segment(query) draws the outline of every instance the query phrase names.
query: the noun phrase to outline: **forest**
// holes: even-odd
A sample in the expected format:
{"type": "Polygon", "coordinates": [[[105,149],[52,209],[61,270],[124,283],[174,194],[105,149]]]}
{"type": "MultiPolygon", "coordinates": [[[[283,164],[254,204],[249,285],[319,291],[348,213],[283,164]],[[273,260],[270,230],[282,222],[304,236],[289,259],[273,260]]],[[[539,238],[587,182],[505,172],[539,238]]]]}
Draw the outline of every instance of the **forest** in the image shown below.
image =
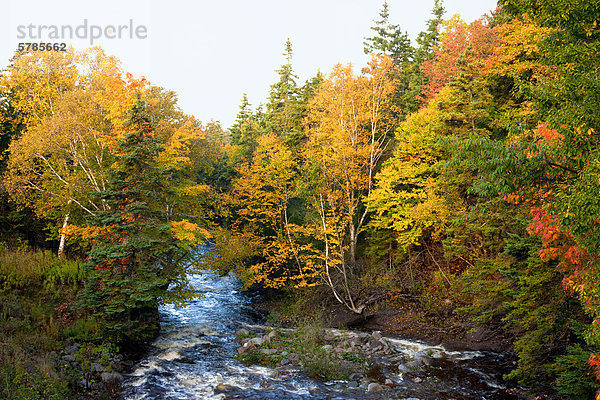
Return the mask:
{"type": "Polygon", "coordinates": [[[253,107],[244,94],[234,124],[228,130],[216,122],[202,122],[180,110],[176,93],[127,72],[119,60],[97,47],[84,50],[16,52],[0,76],[0,399],[111,398],[118,395],[117,384],[92,391],[93,359],[103,366],[136,352],[155,337],[159,329],[158,307],[164,304],[182,305],[194,298],[188,275],[206,269],[237,276],[247,289],[260,291],[277,310],[276,317],[289,323],[333,309],[355,318],[384,310],[403,319],[386,321],[390,332],[405,332],[403,325],[438,327],[452,337],[483,329],[503,342],[516,361],[504,379],[522,388],[524,399],[600,399],[600,0],[499,0],[497,11],[470,23],[446,14],[442,0],[435,0],[426,28],[413,42],[401,27],[392,22],[385,2],[362,46],[371,59],[365,67],[341,64],[302,83],[294,73],[292,41],[283,45],[283,61],[265,103],[253,107]],[[75,343],[79,346],[72,356],[81,368],[62,368],[56,352],[75,343]],[[204,255],[196,251],[199,242],[214,248],[204,255]]]}

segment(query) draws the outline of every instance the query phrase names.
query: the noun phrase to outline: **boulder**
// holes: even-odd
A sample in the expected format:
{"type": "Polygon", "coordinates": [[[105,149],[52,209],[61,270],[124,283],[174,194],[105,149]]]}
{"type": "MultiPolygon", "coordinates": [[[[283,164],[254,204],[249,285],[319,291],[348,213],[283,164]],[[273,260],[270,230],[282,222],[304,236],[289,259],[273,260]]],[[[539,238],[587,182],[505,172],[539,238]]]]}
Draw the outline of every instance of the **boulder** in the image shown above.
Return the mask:
{"type": "Polygon", "coordinates": [[[276,349],[259,349],[259,352],[266,355],[270,355],[278,353],[278,350],[276,349]]]}
{"type": "Polygon", "coordinates": [[[243,336],[249,336],[251,332],[246,329],[242,328],[238,330],[237,329],[236,334],[238,337],[243,336]]]}
{"type": "Polygon", "coordinates": [[[241,355],[255,348],[257,346],[247,343],[243,343],[245,344],[237,349],[238,355],[241,355]]]}
{"type": "Polygon", "coordinates": [[[276,333],[274,330],[263,336],[262,337],[263,343],[270,343],[272,339],[276,337],[276,333]]]}
{"type": "Polygon", "coordinates": [[[383,345],[384,346],[382,342],[378,340],[373,340],[370,344],[370,348],[373,350],[378,350],[383,349],[383,345]]]}
{"type": "Polygon", "coordinates": [[[112,382],[120,382],[123,380],[123,376],[120,374],[116,372],[105,372],[101,374],[101,378],[103,382],[107,383],[112,382]]]}
{"type": "Polygon", "coordinates": [[[249,346],[254,345],[259,347],[263,344],[264,340],[263,338],[259,337],[255,337],[248,340],[244,343],[244,346],[249,346]]]}
{"type": "Polygon", "coordinates": [[[75,356],[74,356],[70,354],[63,356],[62,358],[67,361],[70,362],[76,362],[76,360],[75,356]]]}
{"type": "Polygon", "coordinates": [[[349,379],[354,381],[358,381],[362,379],[364,377],[360,374],[355,372],[355,373],[350,374],[349,379]]]}
{"type": "Polygon", "coordinates": [[[362,345],[362,341],[360,337],[356,336],[357,337],[352,338],[351,343],[353,343],[355,345],[362,345]]]}
{"type": "Polygon", "coordinates": [[[81,379],[83,380],[78,381],[79,386],[86,388],[86,389],[90,387],[91,385],[89,381],[85,379],[81,379]]]}
{"type": "Polygon", "coordinates": [[[379,392],[383,390],[382,386],[380,384],[373,382],[371,384],[370,382],[367,388],[367,392],[379,392]]]}
{"type": "Polygon", "coordinates": [[[215,389],[218,391],[226,391],[232,389],[232,386],[221,383],[217,385],[215,389]]]}
{"type": "Polygon", "coordinates": [[[78,349],[78,345],[76,344],[67,344],[65,347],[65,352],[69,354],[73,354],[77,353],[78,349]]]}

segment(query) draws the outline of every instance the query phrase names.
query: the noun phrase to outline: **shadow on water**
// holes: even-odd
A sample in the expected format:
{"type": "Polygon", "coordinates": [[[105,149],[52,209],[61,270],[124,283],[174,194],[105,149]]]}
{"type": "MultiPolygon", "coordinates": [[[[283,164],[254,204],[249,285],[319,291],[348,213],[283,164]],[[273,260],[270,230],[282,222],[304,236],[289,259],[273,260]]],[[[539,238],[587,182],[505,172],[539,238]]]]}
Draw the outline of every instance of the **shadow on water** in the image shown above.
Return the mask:
{"type": "Polygon", "coordinates": [[[135,365],[125,381],[124,398],[128,400],[234,399],[433,399],[507,400],[516,398],[507,394],[501,383],[500,365],[504,362],[502,355],[474,352],[451,352],[437,346],[428,346],[414,342],[387,338],[388,344],[396,350],[393,354],[378,358],[374,373],[392,377],[396,387],[379,393],[368,393],[362,388],[350,388],[347,382],[321,383],[294,371],[285,371],[257,366],[246,366],[236,359],[235,331],[243,325],[261,323],[263,316],[254,310],[249,295],[241,291],[240,282],[232,276],[223,277],[208,272],[190,277],[191,283],[202,297],[189,303],[181,309],[171,305],[161,307],[162,334],[152,343],[149,353],[135,365]]]}

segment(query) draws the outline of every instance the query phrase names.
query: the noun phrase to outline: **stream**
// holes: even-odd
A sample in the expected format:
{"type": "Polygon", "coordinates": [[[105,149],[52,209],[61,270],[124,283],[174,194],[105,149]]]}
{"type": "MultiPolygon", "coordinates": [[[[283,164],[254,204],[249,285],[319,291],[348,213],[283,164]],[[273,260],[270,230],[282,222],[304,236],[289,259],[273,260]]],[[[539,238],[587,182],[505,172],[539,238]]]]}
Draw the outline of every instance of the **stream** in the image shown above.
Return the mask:
{"type": "MultiPolygon", "coordinates": [[[[422,400],[455,399],[491,400],[518,399],[508,393],[501,380],[506,358],[501,354],[486,352],[459,352],[449,351],[440,346],[429,346],[418,342],[391,338],[383,338],[394,352],[377,360],[380,369],[396,386],[377,393],[367,393],[364,387],[356,387],[345,381],[319,382],[297,371],[287,371],[257,366],[247,366],[236,359],[238,345],[235,341],[237,329],[262,322],[261,316],[253,310],[251,298],[241,290],[241,283],[232,276],[221,277],[208,272],[189,277],[200,298],[192,301],[181,309],[169,304],[160,308],[162,329],[159,336],[151,345],[150,351],[132,369],[124,381],[124,398],[129,400],[240,399],[390,399],[422,400]],[[419,361],[418,372],[406,367],[419,361]]],[[[332,334],[368,335],[360,332],[352,333],[330,330],[332,334]]]]}

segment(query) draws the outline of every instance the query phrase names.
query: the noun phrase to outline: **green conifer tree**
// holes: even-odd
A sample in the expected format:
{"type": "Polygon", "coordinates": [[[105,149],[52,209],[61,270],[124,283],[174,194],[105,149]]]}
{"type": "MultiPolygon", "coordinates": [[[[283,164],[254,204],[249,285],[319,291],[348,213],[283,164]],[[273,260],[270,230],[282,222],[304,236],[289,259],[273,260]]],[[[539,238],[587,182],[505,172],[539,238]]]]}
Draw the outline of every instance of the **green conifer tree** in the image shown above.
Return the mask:
{"type": "Polygon", "coordinates": [[[170,172],[155,163],[161,148],[154,135],[154,127],[145,109],[145,104],[139,97],[131,112],[128,133],[118,144],[115,162],[109,173],[109,186],[98,194],[107,205],[107,211],[99,211],[91,218],[90,226],[96,228],[99,233],[95,238],[93,248],[89,253],[86,266],[90,273],[90,278],[80,298],[82,304],[103,325],[106,336],[123,344],[144,342],[152,338],[158,331],[158,310],[159,300],[165,297],[167,288],[171,282],[185,279],[173,261],[178,251],[167,220],[168,214],[164,208],[171,193],[167,181],[170,172]]]}
{"type": "Polygon", "coordinates": [[[286,145],[293,147],[297,146],[302,140],[304,135],[301,123],[302,121],[302,107],[298,99],[299,91],[296,80],[299,78],[294,74],[292,64],[293,51],[291,41],[287,39],[284,52],[285,64],[281,68],[276,71],[279,75],[279,81],[272,85],[267,105],[265,123],[267,131],[271,132],[281,137],[286,145]]]}
{"type": "Polygon", "coordinates": [[[410,42],[407,32],[403,32],[398,25],[389,23],[389,10],[387,1],[384,1],[382,8],[379,14],[381,19],[375,22],[375,26],[370,28],[376,35],[365,39],[364,43],[364,50],[365,54],[375,53],[387,55],[391,57],[396,65],[401,67],[408,63],[412,60],[414,50],[410,42]]]}
{"type": "Polygon", "coordinates": [[[248,161],[250,161],[257,146],[257,140],[263,131],[261,120],[262,119],[261,110],[253,111],[246,95],[244,92],[240,106],[240,110],[238,113],[235,124],[230,128],[231,136],[231,144],[239,147],[239,156],[248,161]]]}
{"type": "Polygon", "coordinates": [[[441,27],[445,11],[442,0],[435,0],[433,8],[431,12],[432,18],[427,21],[427,30],[420,32],[416,40],[418,45],[414,52],[413,64],[406,71],[407,89],[404,93],[403,98],[403,103],[408,112],[413,112],[418,110],[420,103],[419,99],[424,88],[428,81],[422,70],[423,64],[433,57],[435,47],[439,44],[440,40],[441,27]]]}

